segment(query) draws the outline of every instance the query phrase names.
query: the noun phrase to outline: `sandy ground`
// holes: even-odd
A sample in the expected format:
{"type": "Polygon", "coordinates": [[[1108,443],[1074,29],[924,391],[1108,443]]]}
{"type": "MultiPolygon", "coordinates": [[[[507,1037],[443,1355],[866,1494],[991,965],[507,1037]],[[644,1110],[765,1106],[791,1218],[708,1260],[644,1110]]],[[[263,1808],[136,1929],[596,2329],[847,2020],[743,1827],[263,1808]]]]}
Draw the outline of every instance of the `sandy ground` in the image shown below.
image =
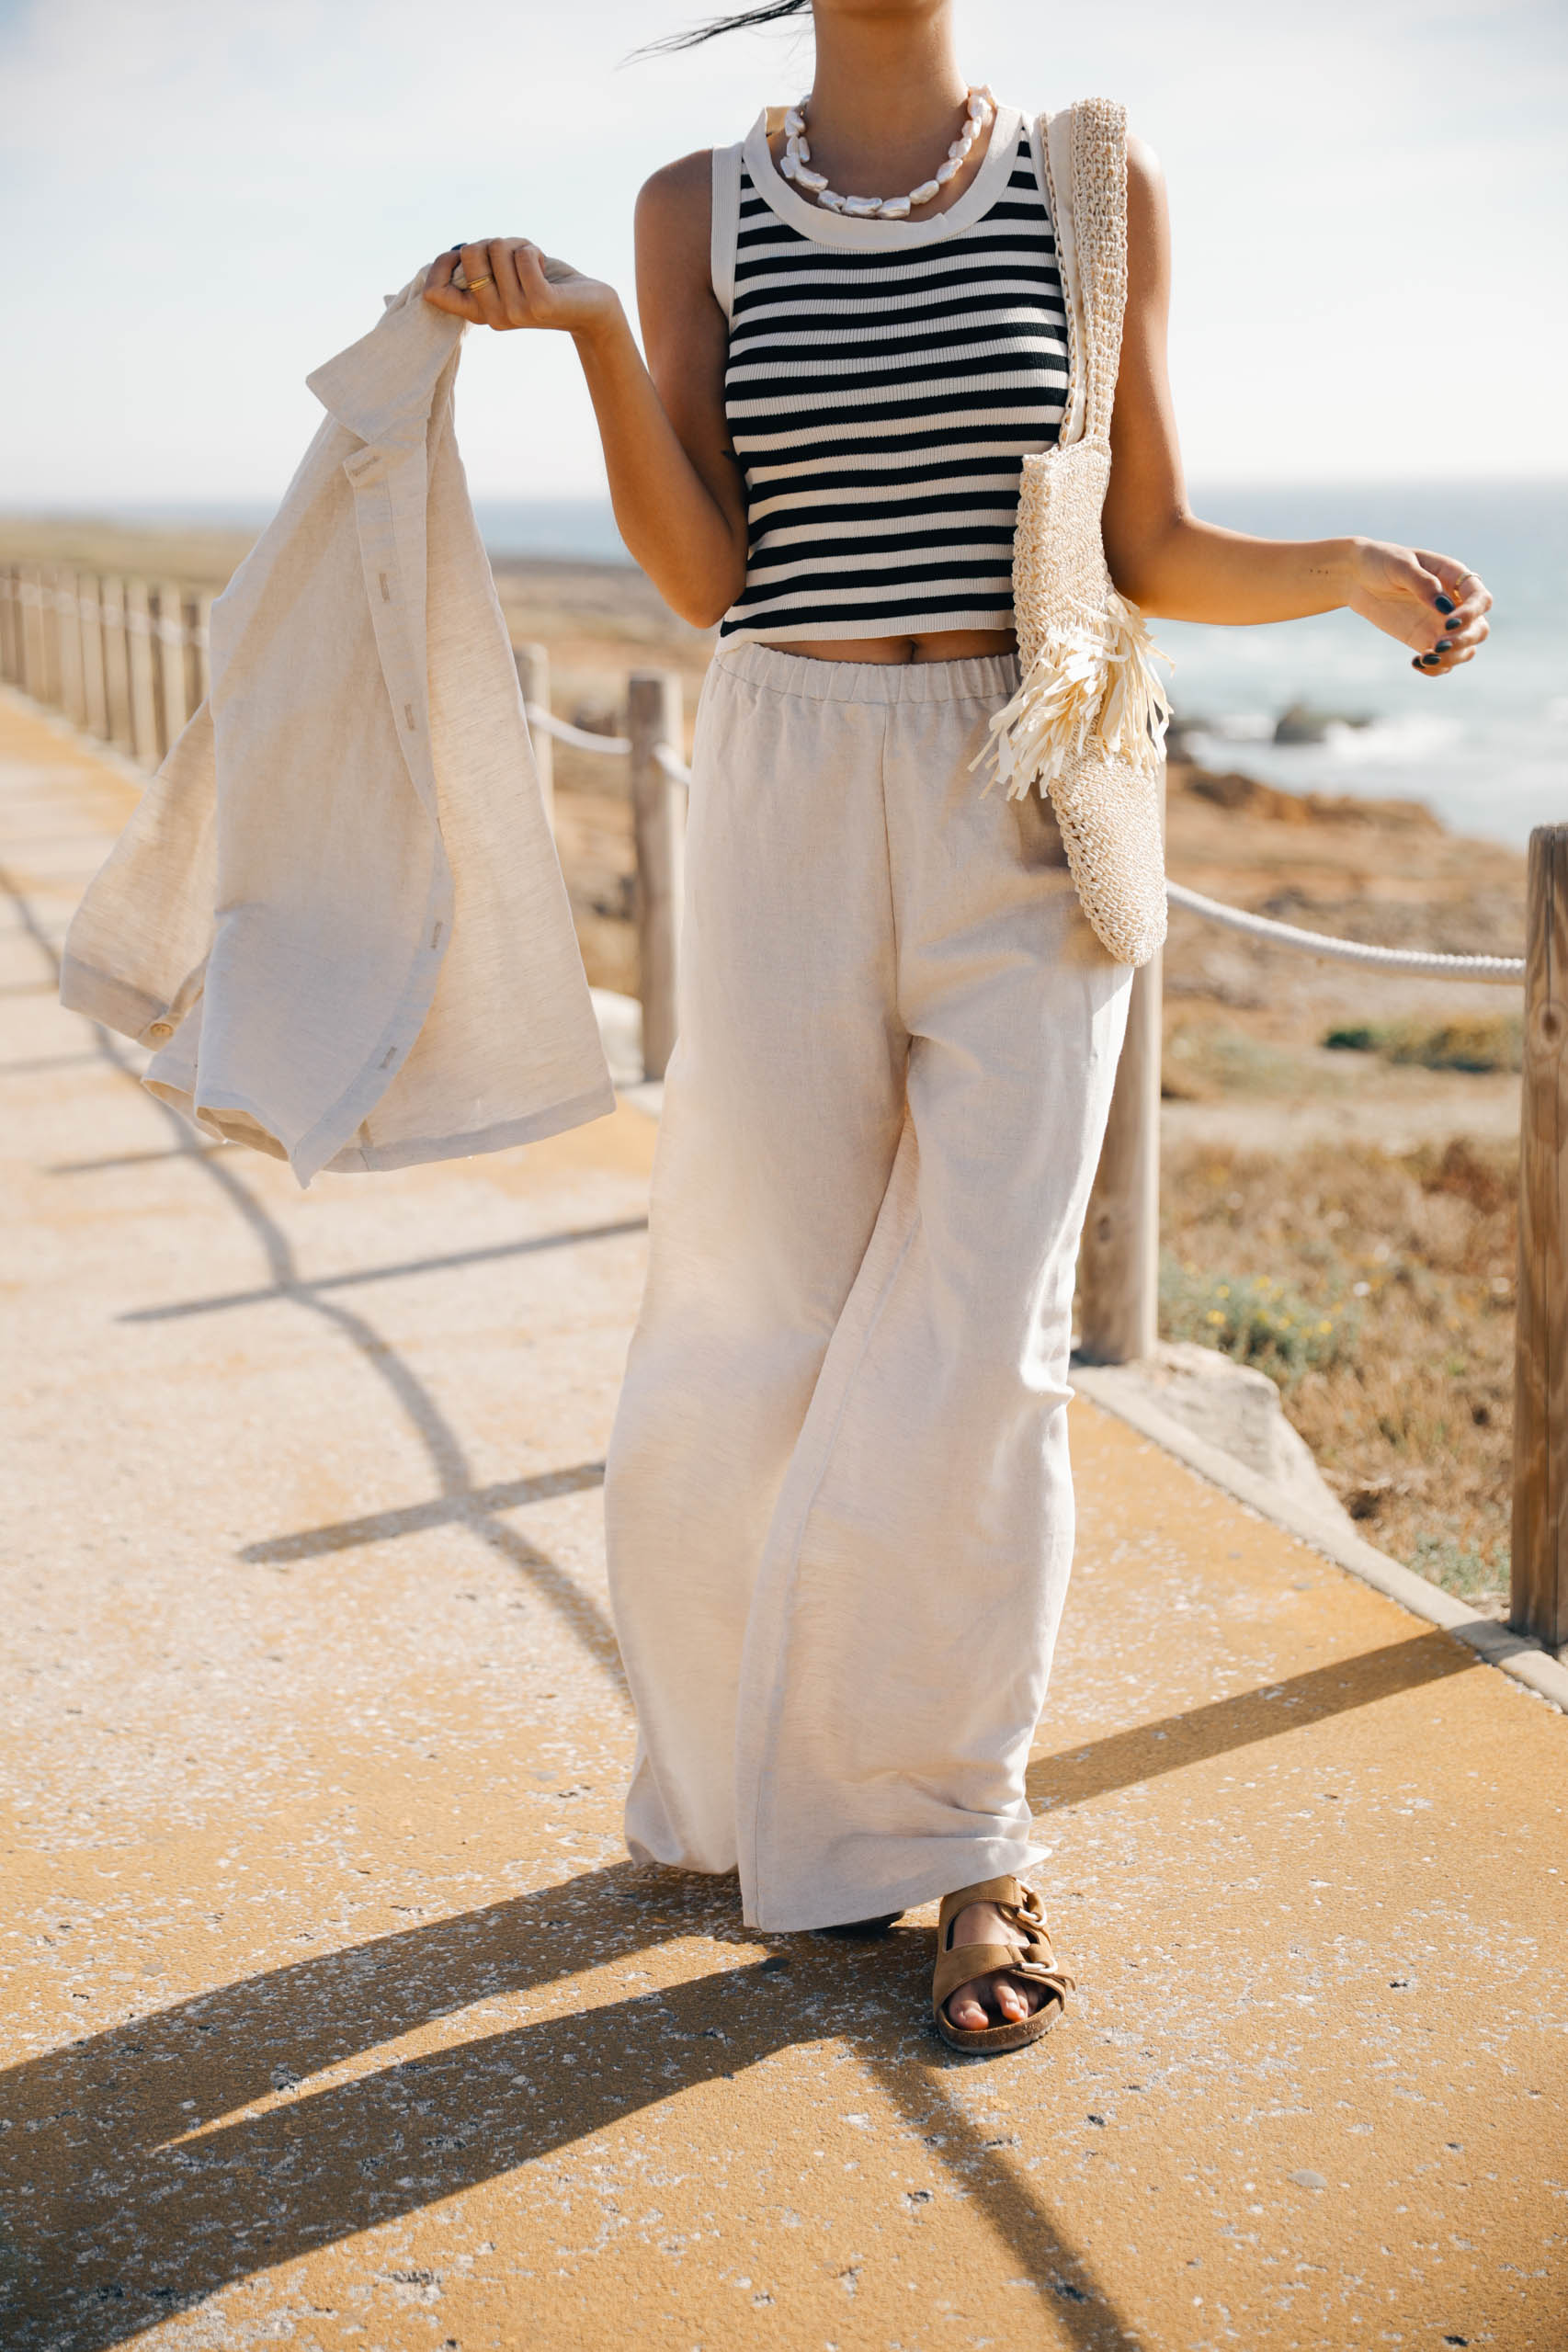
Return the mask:
{"type": "Polygon", "coordinates": [[[733,1883],[633,1870],[618,1835],[632,1735],[603,1588],[598,1480],[642,1267],[652,1123],[632,1108],[533,1151],[297,1189],[274,1162],[200,1146],[135,1084],[139,1055],[56,1006],[51,952],[129,801],[117,778],[12,703],[0,711],[0,1085],[5,1089],[5,1963],[0,2336],[9,2352],[261,2346],[385,2352],[915,2352],[984,2345],[1183,2352],[1460,2344],[1554,2352],[1568,2333],[1562,2222],[1564,1718],[1081,1402],[1073,1408],[1082,1537],[1057,1673],[1029,1780],[1051,1852],[1043,1891],[1079,1990],[1062,2026],[1030,2053],[988,2064],[948,2053],[927,2026],[928,1918],[867,1946],[744,1930],[733,1883]]]}

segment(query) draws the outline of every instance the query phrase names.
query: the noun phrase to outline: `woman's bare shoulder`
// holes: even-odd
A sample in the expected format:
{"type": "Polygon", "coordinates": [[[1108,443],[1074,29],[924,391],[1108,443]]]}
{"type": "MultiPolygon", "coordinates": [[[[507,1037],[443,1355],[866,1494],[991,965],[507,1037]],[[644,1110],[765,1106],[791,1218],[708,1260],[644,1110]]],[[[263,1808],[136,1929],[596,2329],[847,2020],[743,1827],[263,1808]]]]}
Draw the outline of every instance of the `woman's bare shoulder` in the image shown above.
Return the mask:
{"type": "Polygon", "coordinates": [[[698,234],[706,239],[710,222],[711,194],[712,150],[697,150],[659,167],[644,181],[639,192],[636,210],[639,227],[646,225],[666,234],[698,234]]]}
{"type": "Polygon", "coordinates": [[[1127,165],[1130,194],[1146,205],[1158,200],[1163,195],[1165,185],[1163,170],[1157,154],[1146,140],[1129,131],[1126,141],[1127,165]]]}
{"type": "Polygon", "coordinates": [[[1164,298],[1169,273],[1169,224],[1165,179],[1158,157],[1146,142],[1130,132],[1127,139],[1128,249],[1131,290],[1135,298],[1140,291],[1164,298]]]}

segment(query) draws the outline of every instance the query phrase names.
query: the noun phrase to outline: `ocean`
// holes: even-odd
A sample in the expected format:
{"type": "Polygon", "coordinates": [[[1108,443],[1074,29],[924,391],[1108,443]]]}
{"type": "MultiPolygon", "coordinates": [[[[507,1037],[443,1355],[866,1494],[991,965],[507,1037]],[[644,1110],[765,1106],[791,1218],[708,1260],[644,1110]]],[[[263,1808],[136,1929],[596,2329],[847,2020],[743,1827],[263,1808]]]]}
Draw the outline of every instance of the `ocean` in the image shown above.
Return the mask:
{"type": "MultiPolygon", "coordinates": [[[[1568,820],[1568,482],[1527,484],[1224,487],[1193,493],[1194,509],[1213,523],[1273,538],[1316,539],[1356,531],[1457,556],[1483,578],[1494,597],[1492,637],[1478,658],[1446,678],[1425,679],[1412,673],[1406,650],[1347,612],[1246,629],[1159,621],[1153,633],[1175,663],[1168,691],[1193,755],[1207,765],[1241,770],[1290,790],[1422,800],[1451,828],[1523,846],[1533,825],[1568,820]],[[1279,744],[1273,739],[1281,714],[1302,704],[1327,718],[1319,742],[1279,744]]],[[[608,501],[480,502],[476,509],[492,552],[625,557],[608,501]]]]}
{"type": "MultiPolygon", "coordinates": [[[[1207,765],[1241,770],[1291,790],[1422,800],[1452,829],[1523,846],[1533,825],[1568,820],[1568,480],[1545,483],[1223,487],[1193,491],[1195,511],[1221,525],[1278,538],[1320,538],[1357,531],[1458,556],[1484,578],[1494,597],[1492,638],[1477,659],[1444,679],[1416,676],[1404,649],[1348,613],[1246,629],[1158,621],[1153,633],[1176,664],[1168,689],[1191,752],[1207,765]],[[1301,704],[1327,717],[1317,742],[1276,742],[1280,715],[1301,704]]],[[[628,561],[607,498],[504,500],[477,497],[476,513],[492,554],[628,561]]],[[[265,507],[129,508],[116,520],[262,525],[265,507]]]]}
{"type": "Polygon", "coordinates": [[[1167,688],[1193,755],[1207,765],[1241,770],[1290,790],[1422,800],[1452,829],[1523,846],[1533,825],[1568,821],[1568,482],[1545,484],[1217,490],[1193,500],[1196,511],[1216,523],[1276,538],[1327,538],[1352,530],[1458,557],[1483,578],[1494,599],[1491,638],[1477,657],[1445,678],[1418,677],[1404,648],[1346,611],[1252,629],[1157,622],[1153,633],[1176,665],[1167,688]],[[1273,738],[1279,715],[1296,704],[1335,715],[1319,743],[1278,744],[1273,738]]]}

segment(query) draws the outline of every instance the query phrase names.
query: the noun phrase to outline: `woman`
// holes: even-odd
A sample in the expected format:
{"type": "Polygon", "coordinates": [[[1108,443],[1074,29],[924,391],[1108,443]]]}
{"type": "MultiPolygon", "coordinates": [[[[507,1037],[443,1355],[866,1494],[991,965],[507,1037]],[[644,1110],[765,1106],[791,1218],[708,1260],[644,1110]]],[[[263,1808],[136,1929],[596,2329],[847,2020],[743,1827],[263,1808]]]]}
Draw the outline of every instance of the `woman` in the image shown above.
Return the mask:
{"type": "MultiPolygon", "coordinates": [[[[1038,1863],[1023,1783],[1070,1566],[1073,1526],[1064,1415],[1074,1262],[1125,1021],[1131,971],[1109,960],[1082,915],[1048,803],[984,790],[973,765],[1019,679],[1008,569],[1021,459],[1059,438],[1072,358],[1051,190],[1022,112],[968,85],[956,62],[951,0],[811,0],[817,54],[809,98],[735,147],[686,156],[653,175],[636,206],[638,292],[646,368],[614,291],[517,237],[467,242],[431,266],[425,299],[475,324],[571,332],[592,394],[620,534],[676,612],[721,634],[696,718],[680,1008],[653,1179],[650,1273],[606,1470],[611,1593],[640,1728],[626,1825],[633,1855],[702,1872],[739,1869],[747,1921],[767,1928],[880,1927],[904,1908],[942,1897],[936,2021],[956,2047],[986,2051],[1030,2040],[1060,2013],[1065,1988],[1025,1874],[1038,1863]]],[[[1204,525],[1187,509],[1165,375],[1168,230],[1155,160],[1127,145],[1128,282],[1103,540],[1116,586],[1148,614],[1243,625],[1351,607],[1437,677],[1471,659],[1487,634],[1485,588],[1458,560],[1365,540],[1274,543],[1204,525]]],[[[662,46],[805,10],[809,0],[779,0],[662,46]]]]}

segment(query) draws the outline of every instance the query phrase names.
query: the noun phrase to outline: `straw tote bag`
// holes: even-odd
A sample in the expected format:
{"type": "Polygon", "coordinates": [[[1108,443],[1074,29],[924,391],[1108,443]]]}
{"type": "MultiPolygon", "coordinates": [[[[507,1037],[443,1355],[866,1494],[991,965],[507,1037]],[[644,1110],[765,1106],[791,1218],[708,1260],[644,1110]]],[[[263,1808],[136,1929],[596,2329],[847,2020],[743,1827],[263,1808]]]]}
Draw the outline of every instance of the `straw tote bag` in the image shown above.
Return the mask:
{"type": "Polygon", "coordinates": [[[1022,676],[1018,690],[990,722],[989,738],[971,767],[991,755],[1011,798],[1038,788],[1051,798],[1080,902],[1097,937],[1116,960],[1136,966],[1148,962],[1165,940],[1166,915],[1160,781],[1169,707],[1153,665],[1157,653],[1137,607],[1118,594],[1107,567],[1100,522],[1111,466],[1109,426],[1119,365],[1127,283],[1125,111],[1114,102],[1090,98],[1035,126],[1036,153],[1045,172],[1068,315],[1071,386],[1059,444],[1024,458],[1013,553],[1014,605],[1022,676]]]}

